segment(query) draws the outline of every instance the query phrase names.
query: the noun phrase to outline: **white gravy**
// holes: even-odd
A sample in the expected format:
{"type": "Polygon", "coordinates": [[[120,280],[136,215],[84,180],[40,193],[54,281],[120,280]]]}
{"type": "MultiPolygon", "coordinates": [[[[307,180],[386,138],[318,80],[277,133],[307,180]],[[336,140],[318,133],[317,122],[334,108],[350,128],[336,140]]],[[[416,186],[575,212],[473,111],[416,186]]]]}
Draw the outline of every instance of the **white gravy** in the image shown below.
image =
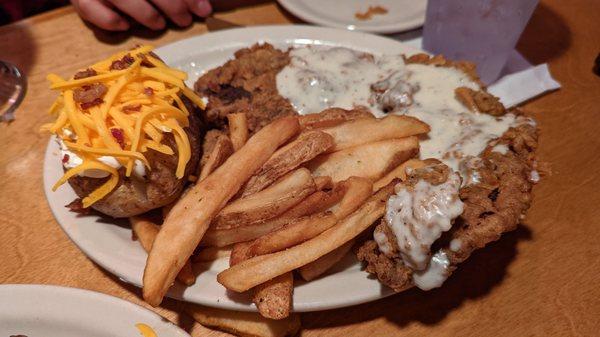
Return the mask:
{"type": "Polygon", "coordinates": [[[391,255],[393,250],[392,249],[391,245],[385,233],[375,231],[373,235],[374,239],[377,244],[379,249],[384,255],[388,255],[389,256],[391,255]]]}
{"type": "MultiPolygon", "coordinates": [[[[59,138],[56,139],[60,147],[60,156],[64,168],[68,170],[80,165],[84,162],[77,154],[69,150],[64,142],[59,138]]],[[[94,169],[88,169],[77,174],[80,176],[94,178],[104,178],[110,174],[106,171],[94,169]]],[[[132,175],[141,179],[145,177],[146,171],[144,164],[139,160],[135,160],[132,172],[132,175]]],[[[112,156],[99,156],[97,160],[113,168],[118,169],[123,166],[112,156]]]]}
{"type": "Polygon", "coordinates": [[[424,180],[418,181],[412,189],[402,185],[397,185],[396,194],[391,196],[387,203],[385,218],[386,222],[396,237],[401,256],[405,264],[414,270],[425,270],[430,262],[430,247],[443,233],[451,228],[453,220],[463,212],[463,204],[458,195],[461,183],[461,179],[457,173],[451,173],[446,182],[435,186],[424,180]]]}
{"type": "Polygon", "coordinates": [[[512,113],[499,118],[484,114],[471,112],[456,99],[454,89],[462,86],[477,90],[481,89],[479,85],[462,72],[453,68],[428,66],[419,64],[405,64],[400,55],[371,56],[345,48],[306,47],[293,49],[290,53],[291,63],[277,74],[277,87],[280,94],[288,99],[299,113],[304,114],[319,112],[328,107],[337,107],[349,109],[355,106],[365,106],[378,118],[386,115],[374,91],[381,86],[389,88],[385,101],[400,102],[401,107],[392,113],[413,116],[429,124],[432,132],[420,142],[421,158],[438,158],[455,171],[459,169],[460,161],[467,156],[478,156],[485,148],[490,140],[501,136],[515,121],[515,117],[512,113]]]}
{"type": "Polygon", "coordinates": [[[448,268],[450,264],[449,260],[445,252],[439,251],[433,255],[427,268],[421,271],[417,271],[413,273],[413,283],[419,288],[425,291],[440,287],[443,284],[450,274],[448,268]]]}

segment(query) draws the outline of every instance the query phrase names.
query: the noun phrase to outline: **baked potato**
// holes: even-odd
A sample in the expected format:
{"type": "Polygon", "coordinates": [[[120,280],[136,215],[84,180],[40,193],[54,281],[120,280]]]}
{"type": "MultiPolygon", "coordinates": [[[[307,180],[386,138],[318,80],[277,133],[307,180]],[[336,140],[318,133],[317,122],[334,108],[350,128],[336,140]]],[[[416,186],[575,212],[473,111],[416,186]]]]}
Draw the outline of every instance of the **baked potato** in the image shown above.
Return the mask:
{"type": "MultiPolygon", "coordinates": [[[[150,165],[144,180],[134,177],[126,177],[124,168],[119,168],[119,182],[112,192],[93,204],[92,208],[106,215],[117,218],[134,216],[164,206],[173,202],[180,196],[188,180],[189,175],[196,171],[199,160],[203,135],[198,107],[194,109],[192,103],[183,96],[182,99],[190,111],[189,122],[189,127],[184,128],[190,141],[192,156],[186,167],[185,174],[180,180],[175,175],[178,159],[177,148],[173,136],[169,134],[165,135],[164,143],[174,151],[176,155],[168,155],[149,149],[144,153],[150,165]]],[[[68,180],[69,183],[80,198],[85,197],[104,183],[109,178],[93,178],[76,175],[68,180]]]]}
{"type": "Polygon", "coordinates": [[[63,168],[65,173],[54,186],[54,190],[68,181],[80,199],[67,206],[74,211],[84,212],[93,209],[115,218],[134,216],[172,203],[181,195],[190,175],[196,172],[201,150],[201,109],[205,108],[204,101],[185,85],[186,73],[168,66],[153,52],[151,46],[139,46],[131,50],[122,52],[78,72],[68,81],[55,74],[48,75],[52,90],[59,90],[60,94],[50,109],[50,113],[56,116],[56,120],[42,127],[55,134],[61,147],[63,168]]]}

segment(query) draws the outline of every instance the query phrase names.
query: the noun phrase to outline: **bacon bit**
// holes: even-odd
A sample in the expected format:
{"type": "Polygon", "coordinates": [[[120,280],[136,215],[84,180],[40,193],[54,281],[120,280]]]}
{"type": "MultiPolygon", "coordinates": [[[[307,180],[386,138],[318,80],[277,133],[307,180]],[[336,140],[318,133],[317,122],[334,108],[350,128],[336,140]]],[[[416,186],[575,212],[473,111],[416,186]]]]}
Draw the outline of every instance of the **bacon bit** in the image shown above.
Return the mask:
{"type": "Polygon", "coordinates": [[[137,104],[135,105],[131,105],[123,106],[122,110],[125,112],[132,111],[140,111],[141,108],[141,104],[137,104]]]}
{"type": "Polygon", "coordinates": [[[124,133],[122,129],[118,128],[111,128],[110,130],[112,135],[123,150],[125,148],[125,144],[124,133]]]}
{"type": "Polygon", "coordinates": [[[81,198],[77,198],[70,203],[64,206],[67,208],[72,212],[85,215],[90,214],[91,210],[90,208],[84,208],[83,205],[82,200],[81,198]]]}
{"type": "Polygon", "coordinates": [[[90,102],[81,103],[80,106],[80,107],[82,110],[86,110],[94,106],[101,105],[104,101],[104,100],[100,98],[97,98],[90,102]]]}
{"type": "Polygon", "coordinates": [[[73,78],[76,79],[88,78],[89,77],[96,76],[97,74],[97,73],[94,69],[90,68],[87,68],[87,69],[80,71],[75,74],[73,78]]]}
{"type": "Polygon", "coordinates": [[[85,85],[80,88],[75,89],[73,93],[73,98],[75,102],[82,103],[82,107],[84,103],[95,103],[87,106],[89,107],[98,104],[103,103],[102,98],[106,93],[108,89],[104,84],[100,83],[93,83],[95,84],[85,85]]]}
{"type": "Polygon", "coordinates": [[[132,64],[136,61],[135,60],[130,54],[126,54],[123,58],[119,60],[113,61],[110,67],[110,70],[122,70],[127,68],[132,64]]]}
{"type": "Polygon", "coordinates": [[[62,159],[62,163],[64,164],[68,162],[70,157],[68,154],[64,154],[63,158],[62,159]]]}
{"type": "Polygon", "coordinates": [[[149,97],[154,95],[154,89],[149,87],[145,87],[144,90],[144,94],[149,97]]]}
{"type": "Polygon", "coordinates": [[[149,68],[153,68],[156,66],[150,62],[146,56],[147,55],[141,54],[138,56],[142,59],[141,63],[141,66],[149,68]]]}

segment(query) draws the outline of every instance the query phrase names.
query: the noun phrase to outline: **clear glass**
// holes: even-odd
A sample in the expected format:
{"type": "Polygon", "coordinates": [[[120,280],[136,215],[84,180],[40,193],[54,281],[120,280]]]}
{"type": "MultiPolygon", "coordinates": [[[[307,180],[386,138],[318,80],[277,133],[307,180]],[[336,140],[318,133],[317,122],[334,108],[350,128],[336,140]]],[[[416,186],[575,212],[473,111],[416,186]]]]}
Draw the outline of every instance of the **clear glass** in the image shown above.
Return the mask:
{"type": "Polygon", "coordinates": [[[10,63],[2,61],[0,61],[0,122],[9,122],[15,119],[14,112],[22,101],[25,95],[27,84],[25,77],[17,67],[10,63]]]}
{"type": "Polygon", "coordinates": [[[478,72],[483,82],[489,84],[496,80],[519,39],[539,0],[429,0],[427,8],[423,37],[423,46],[425,50],[437,54],[442,54],[451,59],[458,60],[468,60],[476,63],[478,72]]]}

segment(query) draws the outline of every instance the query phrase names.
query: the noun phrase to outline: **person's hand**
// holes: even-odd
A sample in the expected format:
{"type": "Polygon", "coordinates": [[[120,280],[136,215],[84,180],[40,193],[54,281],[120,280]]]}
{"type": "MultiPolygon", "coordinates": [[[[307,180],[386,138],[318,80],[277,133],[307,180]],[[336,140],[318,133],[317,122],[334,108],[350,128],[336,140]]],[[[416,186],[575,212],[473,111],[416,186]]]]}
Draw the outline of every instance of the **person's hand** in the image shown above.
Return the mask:
{"type": "Polygon", "coordinates": [[[114,31],[121,31],[129,29],[129,22],[122,15],[118,14],[119,11],[128,15],[136,21],[149,28],[155,30],[161,30],[166,26],[165,16],[179,26],[186,26],[191,24],[193,20],[193,14],[203,17],[207,16],[213,11],[209,0],[71,0],[71,1],[79,15],[85,20],[103,29],[114,31]]]}

